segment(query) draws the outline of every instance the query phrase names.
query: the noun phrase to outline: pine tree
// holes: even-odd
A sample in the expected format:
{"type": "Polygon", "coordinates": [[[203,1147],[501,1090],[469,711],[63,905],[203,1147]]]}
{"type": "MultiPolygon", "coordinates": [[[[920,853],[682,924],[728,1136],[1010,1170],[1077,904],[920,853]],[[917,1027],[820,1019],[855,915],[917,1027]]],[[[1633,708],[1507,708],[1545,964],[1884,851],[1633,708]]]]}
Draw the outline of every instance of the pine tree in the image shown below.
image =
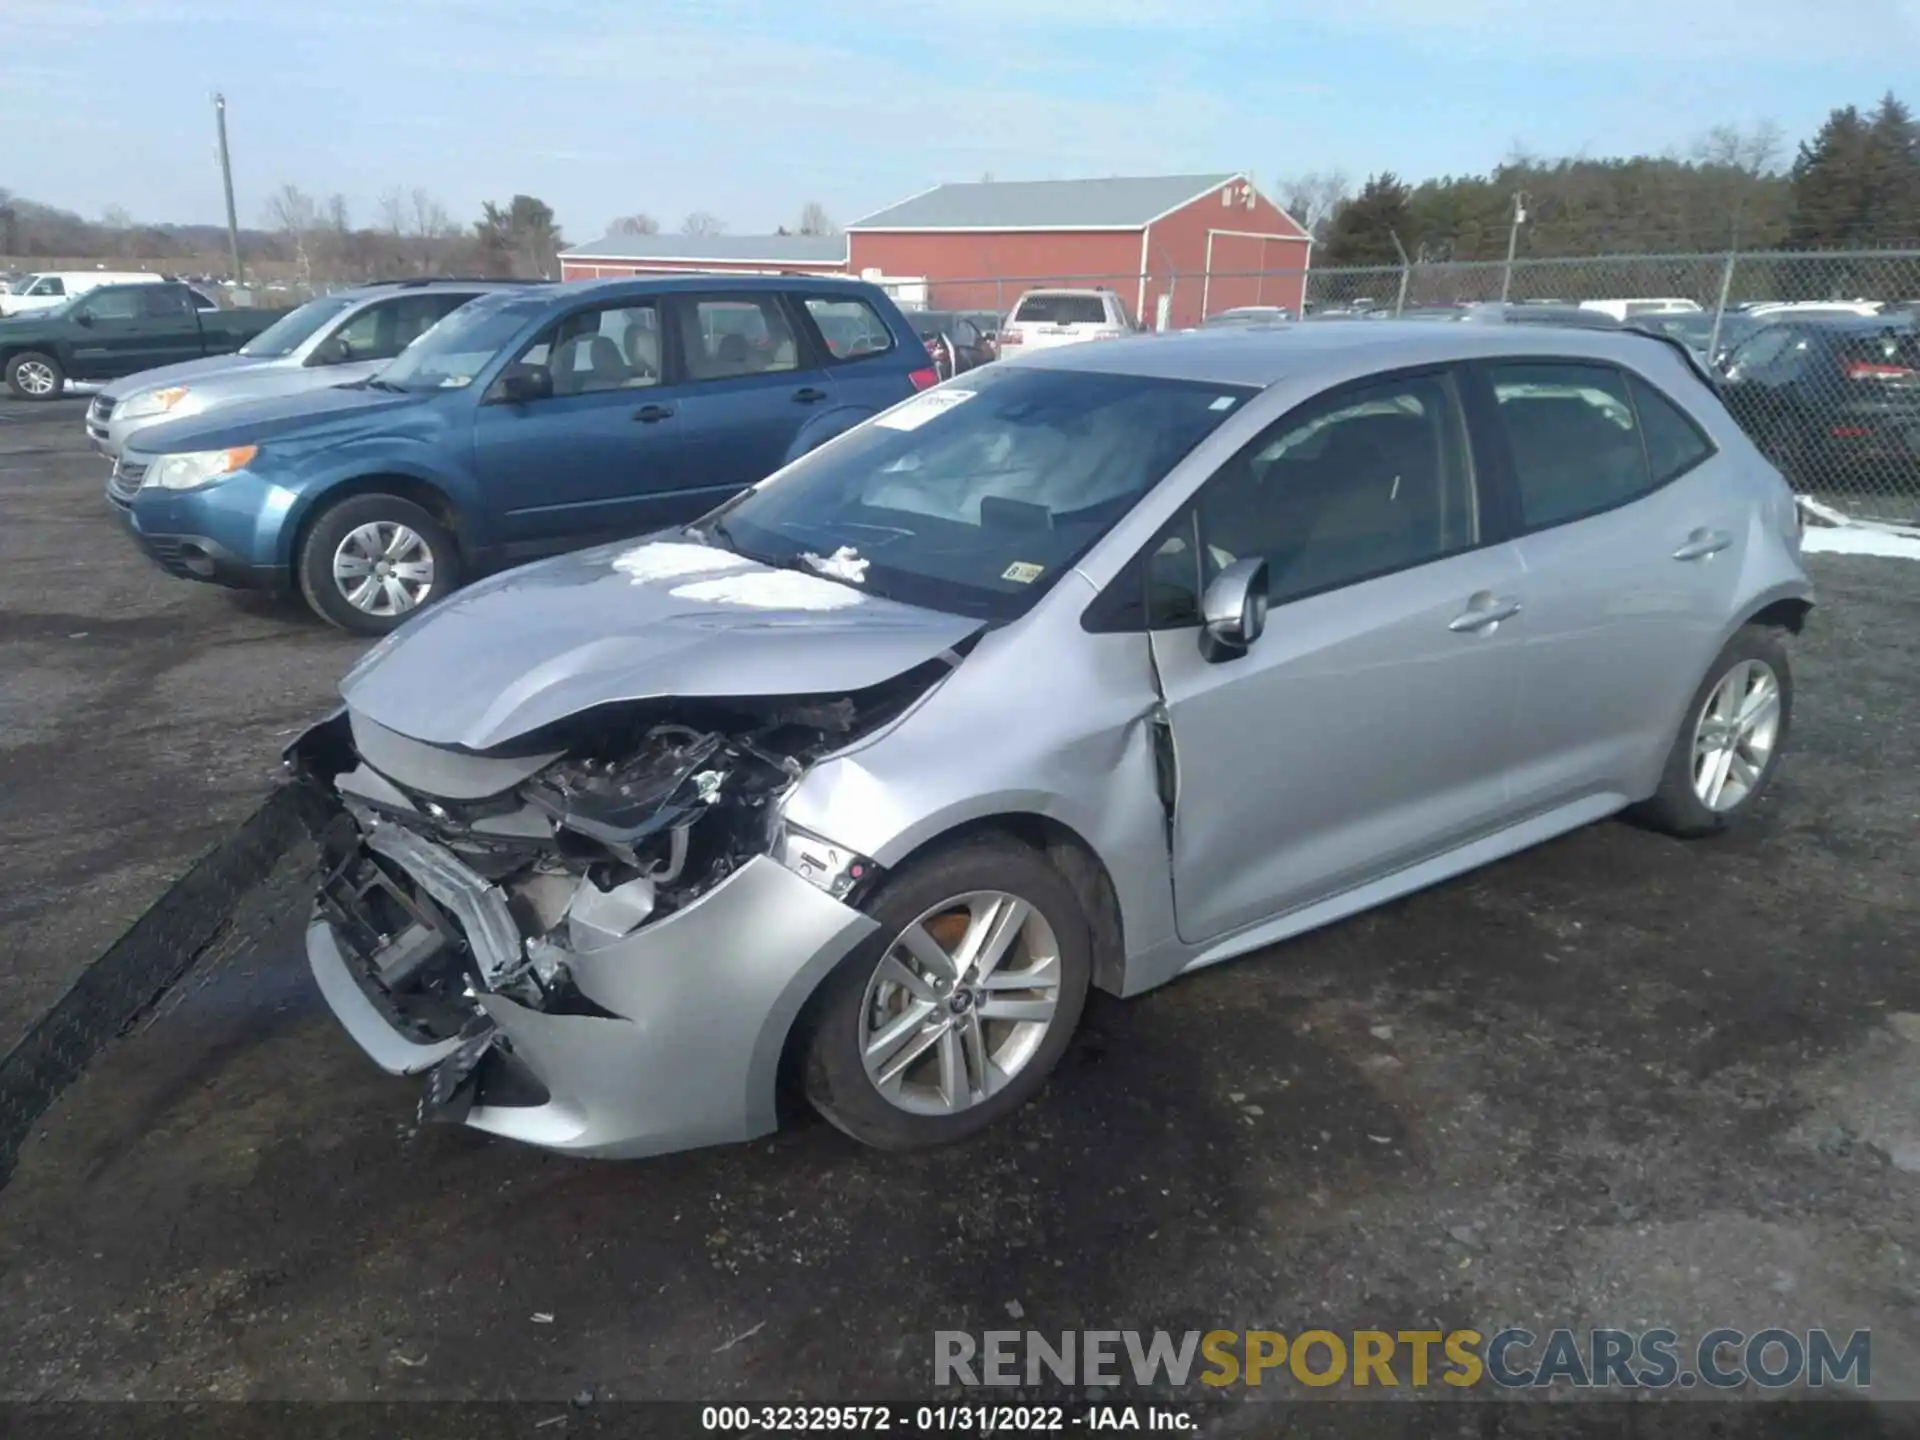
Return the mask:
{"type": "Polygon", "coordinates": [[[1394,241],[1395,233],[1410,252],[1416,244],[1409,201],[1411,191],[1390,171],[1369,177],[1358,196],[1345,204],[1334,215],[1324,257],[1329,265],[1397,265],[1400,255],[1394,241]]]}

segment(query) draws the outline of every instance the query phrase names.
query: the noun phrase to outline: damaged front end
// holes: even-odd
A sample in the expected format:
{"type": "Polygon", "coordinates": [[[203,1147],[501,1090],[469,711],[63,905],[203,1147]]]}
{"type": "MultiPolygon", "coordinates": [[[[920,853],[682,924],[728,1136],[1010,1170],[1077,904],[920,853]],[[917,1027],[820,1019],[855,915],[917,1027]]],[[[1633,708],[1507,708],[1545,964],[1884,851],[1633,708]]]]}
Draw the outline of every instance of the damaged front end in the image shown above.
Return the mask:
{"type": "Polygon", "coordinates": [[[307,948],[317,981],[334,1012],[374,1060],[391,1073],[429,1076],[421,1114],[584,1154],[642,1154],[759,1135],[775,1126],[774,1079],[787,1031],[816,982],[874,927],[857,906],[879,874],[872,862],[784,822],[781,803],[814,762],[899,717],[949,672],[949,656],[866,692],[821,698],[626,702],[583,713],[482,757],[410,741],[343,707],[289,747],[286,763],[314,798],[323,871],[307,948]]]}

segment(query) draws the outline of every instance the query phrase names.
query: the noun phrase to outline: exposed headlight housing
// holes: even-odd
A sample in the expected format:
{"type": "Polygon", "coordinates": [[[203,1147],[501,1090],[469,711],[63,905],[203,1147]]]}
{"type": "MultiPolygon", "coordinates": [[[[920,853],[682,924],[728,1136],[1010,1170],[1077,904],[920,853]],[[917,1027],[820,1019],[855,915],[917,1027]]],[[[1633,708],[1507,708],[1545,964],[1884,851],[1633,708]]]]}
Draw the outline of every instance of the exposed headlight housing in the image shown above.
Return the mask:
{"type": "Polygon", "coordinates": [[[173,386],[139,392],[116,407],[119,418],[136,419],[172,413],[181,408],[191,392],[187,386],[173,386]]]}
{"type": "Polygon", "coordinates": [[[789,822],[782,826],[770,853],[787,868],[835,898],[844,900],[857,888],[862,888],[880,869],[872,860],[844,846],[839,845],[789,822]]]}
{"type": "Polygon", "coordinates": [[[217,450],[159,456],[148,468],[143,480],[144,486],[175,490],[190,490],[217,483],[244,469],[257,455],[259,447],[248,445],[217,450]]]}

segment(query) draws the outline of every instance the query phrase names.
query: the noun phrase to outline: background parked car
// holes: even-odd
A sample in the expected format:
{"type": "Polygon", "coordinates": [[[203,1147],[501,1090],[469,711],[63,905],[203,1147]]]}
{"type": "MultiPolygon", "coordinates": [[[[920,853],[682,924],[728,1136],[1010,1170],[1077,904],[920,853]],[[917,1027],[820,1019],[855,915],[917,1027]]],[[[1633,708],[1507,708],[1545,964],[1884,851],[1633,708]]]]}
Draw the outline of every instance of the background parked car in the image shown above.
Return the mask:
{"type": "Polygon", "coordinates": [[[942,380],[991,362],[995,358],[995,352],[972,321],[959,312],[914,310],[905,312],[907,320],[922,340],[942,380]]]}
{"type": "Polygon", "coordinates": [[[58,272],[34,272],[19,278],[7,293],[0,294],[0,318],[54,309],[72,298],[102,286],[161,282],[166,278],[153,272],[62,271],[58,272]]]}
{"type": "Polygon", "coordinates": [[[366,380],[444,316],[482,293],[535,282],[488,282],[465,280],[410,280],[369,285],[315,299],[288,313],[234,352],[142,371],[106,386],[90,404],[85,421],[90,444],[109,458],[118,458],[130,438],[148,427],[244,401],[366,380]]]}
{"type": "Polygon", "coordinates": [[[1207,317],[1202,321],[1202,328],[1262,325],[1286,323],[1294,318],[1292,312],[1285,306],[1254,305],[1229,308],[1207,317]]]}
{"type": "Polygon", "coordinates": [[[1862,316],[1816,317],[1798,315],[1762,325],[1726,359],[1720,389],[1727,406],[1762,449],[1794,483],[1814,488],[1840,481],[1852,487],[1877,487],[1891,478],[1910,484],[1920,476],[1920,330],[1909,317],[1862,316]]]}
{"type": "Polygon", "coordinates": [[[1627,323],[1630,328],[1671,337],[1686,345],[1706,364],[1713,367],[1722,363],[1728,354],[1765,322],[1746,312],[1730,310],[1719,316],[1717,344],[1715,340],[1716,317],[1713,311],[1682,311],[1645,314],[1632,317],[1627,323]]]}
{"type": "Polygon", "coordinates": [[[234,351],[278,320],[283,310],[201,308],[188,285],[157,281],[94,287],[52,309],[0,320],[0,375],[17,398],[37,400],[59,397],[68,380],[107,380],[185,360],[234,351]]]}
{"type": "Polygon", "coordinates": [[[1093,340],[1122,338],[1135,328],[1116,292],[1104,289],[1037,289],[1026,292],[1014,306],[997,339],[1002,354],[1030,353],[1045,348],[1093,340]]]}
{"type": "Polygon", "coordinates": [[[938,378],[920,340],[878,286],[815,277],[698,275],[571,284],[486,294],[457,310],[364,384],[249,402],[145,430],[118,460],[107,494],[140,545],[170,574],[233,586],[299,590],[319,615],[344,628],[380,634],[475,573],[537,555],[686,521],[938,378]],[[827,331],[868,337],[858,351],[835,352],[827,331]]]}

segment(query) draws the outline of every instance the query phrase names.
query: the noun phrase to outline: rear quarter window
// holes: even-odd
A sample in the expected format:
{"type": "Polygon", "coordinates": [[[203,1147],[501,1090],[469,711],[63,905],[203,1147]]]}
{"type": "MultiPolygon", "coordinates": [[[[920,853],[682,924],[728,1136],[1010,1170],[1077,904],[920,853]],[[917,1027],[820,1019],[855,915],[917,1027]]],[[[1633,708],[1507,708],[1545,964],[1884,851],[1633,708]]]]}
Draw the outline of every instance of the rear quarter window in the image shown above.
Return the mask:
{"type": "Polygon", "coordinates": [[[1629,388],[1646,452],[1653,486],[1663,485],[1699,465],[1714,453],[1713,445],[1680,406],[1651,384],[1634,375],[1629,377],[1629,388]]]}

